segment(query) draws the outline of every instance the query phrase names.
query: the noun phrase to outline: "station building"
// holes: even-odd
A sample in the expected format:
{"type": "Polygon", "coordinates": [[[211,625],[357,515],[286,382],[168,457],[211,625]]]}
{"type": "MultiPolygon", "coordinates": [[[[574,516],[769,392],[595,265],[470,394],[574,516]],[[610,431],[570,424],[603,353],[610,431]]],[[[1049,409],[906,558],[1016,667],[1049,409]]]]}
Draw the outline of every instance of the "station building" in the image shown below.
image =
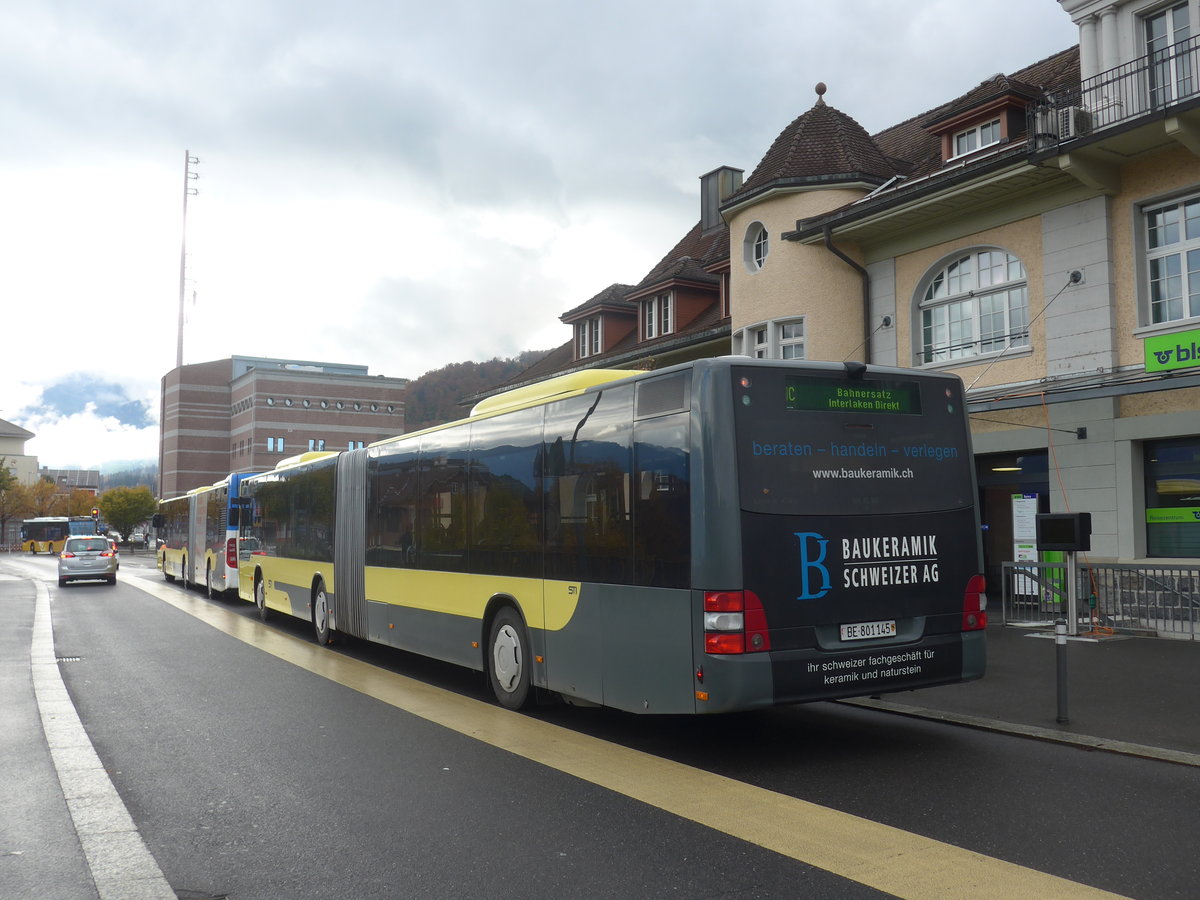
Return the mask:
{"type": "Polygon", "coordinates": [[[922,114],[871,135],[834,103],[837,86],[818,85],[810,107],[785,127],[750,174],[728,165],[701,178],[701,219],[646,277],[635,285],[615,284],[562,315],[575,337],[507,386],[589,366],[656,368],[692,357],[731,352],[770,358],[843,360],[956,372],[965,382],[980,485],[989,579],[1014,555],[1013,498],[1035,498],[1040,511],[1092,513],[1092,561],[1200,563],[1200,0],[1059,0],[1079,28],[1080,43],[1010,74],[998,74],[922,114]]]}

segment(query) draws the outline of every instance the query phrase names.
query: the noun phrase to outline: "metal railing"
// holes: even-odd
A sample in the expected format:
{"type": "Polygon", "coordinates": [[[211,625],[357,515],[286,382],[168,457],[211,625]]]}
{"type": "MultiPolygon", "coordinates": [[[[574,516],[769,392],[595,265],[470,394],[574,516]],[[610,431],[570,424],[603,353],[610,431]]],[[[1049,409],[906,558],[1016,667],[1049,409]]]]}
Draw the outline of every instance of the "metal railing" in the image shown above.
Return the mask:
{"type": "Polygon", "coordinates": [[[1028,138],[1031,150],[1048,149],[1058,144],[1090,134],[1096,130],[1119,124],[1200,96],[1200,35],[1082,81],[1079,86],[1047,94],[1043,102],[1029,106],[1027,113],[1028,138]]]}
{"type": "MultiPolygon", "coordinates": [[[[1120,633],[1200,640],[1200,565],[1079,564],[1076,568],[1078,631],[1102,629],[1120,633]]],[[[1068,616],[1066,564],[1060,563],[1006,562],[1002,564],[1002,622],[1007,625],[1052,625],[1055,620],[1068,616]]]]}

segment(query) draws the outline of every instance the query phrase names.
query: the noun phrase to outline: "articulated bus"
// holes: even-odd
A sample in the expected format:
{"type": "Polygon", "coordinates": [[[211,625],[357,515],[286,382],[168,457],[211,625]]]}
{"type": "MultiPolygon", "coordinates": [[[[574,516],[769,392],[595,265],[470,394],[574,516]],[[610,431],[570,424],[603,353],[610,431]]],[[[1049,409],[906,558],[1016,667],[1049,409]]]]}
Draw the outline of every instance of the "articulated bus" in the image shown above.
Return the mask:
{"type": "Polygon", "coordinates": [[[483,671],[500,705],[520,709],[535,693],[641,713],[712,713],[905,690],[977,679],[985,672],[986,609],[974,470],[961,380],[953,375],[892,368],[730,358],[701,360],[651,373],[590,369],[483,400],[467,419],[345,452],[306,454],[242,481],[242,534],[255,542],[239,568],[239,597],[255,603],[264,619],[272,609],[309,621],[319,644],[339,632],[483,671]]]}
{"type": "Polygon", "coordinates": [[[57,554],[61,553],[66,537],[74,535],[93,535],[97,533],[97,522],[90,516],[53,516],[27,519],[23,521],[20,532],[22,550],[34,554],[41,552],[57,554]]]}
{"type": "Polygon", "coordinates": [[[182,580],[185,586],[195,584],[204,586],[209,596],[236,589],[238,576],[238,533],[239,487],[246,474],[235,473],[212,485],[195,489],[184,496],[161,501],[155,523],[162,543],[158,550],[159,564],[167,581],[182,580]]]}

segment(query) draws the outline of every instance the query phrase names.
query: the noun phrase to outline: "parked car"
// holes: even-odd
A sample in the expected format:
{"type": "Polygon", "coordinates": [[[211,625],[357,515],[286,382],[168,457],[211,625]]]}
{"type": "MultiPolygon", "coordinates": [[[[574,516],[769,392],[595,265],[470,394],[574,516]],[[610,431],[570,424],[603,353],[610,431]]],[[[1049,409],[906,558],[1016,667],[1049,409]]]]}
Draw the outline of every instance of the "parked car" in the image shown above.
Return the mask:
{"type": "Polygon", "coordinates": [[[148,538],[146,532],[142,531],[135,531],[130,534],[129,542],[132,547],[140,547],[144,549],[148,547],[148,538]]]}
{"type": "Polygon", "coordinates": [[[60,586],[65,586],[69,581],[84,579],[105,579],[110,585],[116,583],[116,574],[119,562],[112,543],[109,538],[100,536],[70,536],[66,540],[58,562],[58,580],[60,586]]]}

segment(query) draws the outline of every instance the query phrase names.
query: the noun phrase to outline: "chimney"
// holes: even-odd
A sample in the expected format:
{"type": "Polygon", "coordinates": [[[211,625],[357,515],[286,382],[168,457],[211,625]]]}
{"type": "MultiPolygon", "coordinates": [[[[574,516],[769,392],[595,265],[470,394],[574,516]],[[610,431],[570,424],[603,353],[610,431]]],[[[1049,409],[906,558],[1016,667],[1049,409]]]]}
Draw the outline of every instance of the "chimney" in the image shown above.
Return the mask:
{"type": "Polygon", "coordinates": [[[704,232],[721,225],[722,221],[719,210],[720,204],[739,189],[742,184],[743,170],[728,166],[722,166],[702,176],[702,206],[701,227],[704,232]]]}

